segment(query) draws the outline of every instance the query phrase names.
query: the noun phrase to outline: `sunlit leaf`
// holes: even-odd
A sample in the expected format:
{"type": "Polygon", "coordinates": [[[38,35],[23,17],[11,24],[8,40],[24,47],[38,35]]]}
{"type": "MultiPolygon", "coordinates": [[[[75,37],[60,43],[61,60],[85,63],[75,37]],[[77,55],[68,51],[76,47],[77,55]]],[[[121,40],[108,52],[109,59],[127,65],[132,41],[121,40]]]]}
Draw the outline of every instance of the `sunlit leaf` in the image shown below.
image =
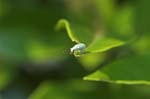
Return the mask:
{"type": "Polygon", "coordinates": [[[86,50],[87,50],[87,51],[92,53],[103,52],[115,47],[117,47],[125,44],[125,42],[123,42],[123,41],[111,38],[100,38],[96,39],[93,43],[92,42],[86,50]]]}
{"type": "Polygon", "coordinates": [[[83,78],[86,80],[101,81],[105,81],[110,83],[127,84],[143,84],[150,85],[150,77],[149,79],[150,71],[149,73],[150,66],[149,68],[150,64],[149,60],[150,56],[148,55],[144,55],[146,56],[130,57],[132,58],[122,59],[117,61],[110,64],[106,66],[100,70],[96,71],[96,72],[85,77],[83,78]],[[110,79],[111,80],[105,79],[104,78],[104,74],[108,76],[110,79]]]}
{"type": "Polygon", "coordinates": [[[87,76],[88,77],[84,77],[84,80],[89,80],[102,81],[109,80],[109,77],[105,74],[103,72],[97,71],[93,73],[92,74],[87,76]]]}

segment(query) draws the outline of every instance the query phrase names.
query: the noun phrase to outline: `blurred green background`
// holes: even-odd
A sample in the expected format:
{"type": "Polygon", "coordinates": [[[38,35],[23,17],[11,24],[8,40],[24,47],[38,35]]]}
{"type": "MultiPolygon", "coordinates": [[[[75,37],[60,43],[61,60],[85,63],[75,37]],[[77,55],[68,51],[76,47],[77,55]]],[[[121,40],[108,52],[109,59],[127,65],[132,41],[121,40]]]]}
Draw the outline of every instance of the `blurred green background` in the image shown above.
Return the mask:
{"type": "MultiPolygon", "coordinates": [[[[101,99],[150,99],[150,86],[144,85],[125,85],[111,84],[103,82],[85,81],[82,79],[83,77],[107,64],[125,57],[149,55],[150,47],[150,12],[149,14],[150,6],[150,0],[0,0],[0,99],[101,99]],[[113,37],[121,39],[129,43],[127,45],[110,50],[103,53],[89,54],[83,56],[79,58],[77,58],[70,54],[70,48],[75,44],[69,38],[66,31],[57,32],[54,28],[57,22],[60,18],[65,18],[69,20],[69,22],[74,24],[74,28],[78,28],[78,32],[82,34],[83,31],[90,30],[91,33],[96,35],[113,37]]],[[[150,78],[149,75],[145,74],[150,78]]]]}

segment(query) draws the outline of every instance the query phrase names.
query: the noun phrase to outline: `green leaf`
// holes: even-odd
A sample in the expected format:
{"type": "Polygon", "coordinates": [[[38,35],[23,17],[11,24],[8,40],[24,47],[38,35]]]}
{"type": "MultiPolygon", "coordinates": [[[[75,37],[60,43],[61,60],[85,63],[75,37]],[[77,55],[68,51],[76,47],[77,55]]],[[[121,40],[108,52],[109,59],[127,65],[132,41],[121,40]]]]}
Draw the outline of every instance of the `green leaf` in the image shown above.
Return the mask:
{"type": "Polygon", "coordinates": [[[89,75],[83,78],[86,80],[103,81],[105,81],[110,83],[125,84],[143,84],[150,85],[150,76],[149,78],[150,72],[149,73],[150,68],[150,64],[149,59],[150,59],[150,55],[145,55],[143,56],[132,57],[128,58],[119,60],[110,64],[106,66],[100,70],[97,71],[92,74],[89,75]],[[111,79],[109,81],[108,79],[104,77],[107,76],[111,79]]]}
{"type": "Polygon", "coordinates": [[[75,35],[72,31],[70,27],[70,25],[68,21],[64,19],[60,19],[62,20],[59,20],[56,26],[57,31],[58,30],[62,28],[65,28],[68,34],[68,35],[73,42],[78,42],[79,44],[79,41],[75,35]]]}
{"type": "MultiPolygon", "coordinates": [[[[71,40],[77,43],[85,43],[87,47],[85,50],[85,54],[86,52],[91,53],[103,52],[115,47],[117,47],[123,45],[124,43],[123,41],[111,38],[103,38],[99,36],[99,34],[96,35],[96,34],[89,33],[87,30],[89,29],[82,27],[78,28],[80,27],[76,25],[75,24],[73,28],[71,28],[69,22],[67,20],[63,19],[62,19],[60,20],[59,20],[56,26],[56,30],[58,30],[62,28],[65,28],[71,40]],[[96,36],[96,38],[93,37],[96,36]],[[91,42],[92,40],[92,44],[91,42]]],[[[77,56],[81,56],[80,54],[77,56]]]]}
{"type": "Polygon", "coordinates": [[[92,43],[90,44],[92,45],[88,45],[90,46],[86,49],[87,51],[92,53],[103,52],[115,47],[117,47],[125,44],[125,42],[123,42],[123,41],[111,38],[97,38],[99,39],[94,39],[96,40],[92,43]]]}
{"type": "Polygon", "coordinates": [[[84,80],[95,80],[96,81],[102,80],[106,81],[104,80],[109,80],[108,74],[107,76],[105,73],[104,73],[100,71],[97,71],[93,73],[92,74],[87,76],[88,77],[84,77],[84,80]]]}
{"type": "Polygon", "coordinates": [[[65,29],[68,34],[68,35],[71,40],[72,41],[78,43],[84,43],[88,45],[88,43],[89,45],[92,40],[93,40],[94,34],[95,33],[93,33],[86,27],[84,27],[78,24],[72,23],[71,24],[65,19],[61,19],[57,22],[56,26],[56,30],[65,29]]]}

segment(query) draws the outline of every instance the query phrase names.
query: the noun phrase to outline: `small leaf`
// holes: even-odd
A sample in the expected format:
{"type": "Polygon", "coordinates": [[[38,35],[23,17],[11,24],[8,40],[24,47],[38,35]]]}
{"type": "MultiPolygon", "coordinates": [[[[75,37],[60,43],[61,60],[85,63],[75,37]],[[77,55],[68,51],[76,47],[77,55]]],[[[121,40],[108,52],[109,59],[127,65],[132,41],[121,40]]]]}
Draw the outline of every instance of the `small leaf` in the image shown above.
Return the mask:
{"type": "Polygon", "coordinates": [[[94,33],[93,33],[86,27],[84,27],[79,24],[72,23],[70,26],[70,23],[65,19],[60,19],[57,23],[55,28],[57,29],[55,30],[65,29],[68,34],[68,35],[71,40],[72,41],[78,43],[86,43],[84,44],[89,45],[93,39],[94,35],[94,33]]]}
{"type": "Polygon", "coordinates": [[[111,38],[99,38],[97,39],[92,43],[91,44],[87,49],[87,51],[92,53],[103,52],[115,47],[117,47],[125,44],[123,41],[111,38]]]}
{"type": "Polygon", "coordinates": [[[70,38],[73,42],[75,42],[79,43],[79,41],[75,35],[74,34],[70,27],[70,25],[68,21],[64,19],[60,19],[56,25],[56,30],[58,30],[62,28],[65,28],[70,38]]]}
{"type": "Polygon", "coordinates": [[[150,63],[149,61],[150,55],[144,55],[146,56],[133,57],[125,59],[119,60],[113,63],[106,66],[100,70],[96,71],[96,72],[85,77],[83,78],[86,80],[101,81],[105,81],[110,83],[125,84],[141,84],[150,85],[150,80],[149,76],[150,74],[149,69],[150,69],[149,65],[150,67],[150,63]],[[104,74],[110,78],[110,80],[106,79],[104,79],[104,74]]]}

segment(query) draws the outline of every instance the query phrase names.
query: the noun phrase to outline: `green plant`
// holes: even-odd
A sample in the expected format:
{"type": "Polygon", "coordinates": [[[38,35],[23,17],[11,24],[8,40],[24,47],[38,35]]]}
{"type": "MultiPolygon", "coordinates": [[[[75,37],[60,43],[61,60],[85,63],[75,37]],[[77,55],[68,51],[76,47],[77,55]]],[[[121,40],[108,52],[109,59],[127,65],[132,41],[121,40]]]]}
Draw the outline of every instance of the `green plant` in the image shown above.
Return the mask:
{"type": "Polygon", "coordinates": [[[85,99],[100,99],[98,98],[107,99],[150,99],[150,80],[149,76],[150,62],[149,63],[150,55],[149,51],[150,49],[150,20],[149,7],[150,0],[12,0],[0,0],[0,99],[18,99],[85,99]]]}

